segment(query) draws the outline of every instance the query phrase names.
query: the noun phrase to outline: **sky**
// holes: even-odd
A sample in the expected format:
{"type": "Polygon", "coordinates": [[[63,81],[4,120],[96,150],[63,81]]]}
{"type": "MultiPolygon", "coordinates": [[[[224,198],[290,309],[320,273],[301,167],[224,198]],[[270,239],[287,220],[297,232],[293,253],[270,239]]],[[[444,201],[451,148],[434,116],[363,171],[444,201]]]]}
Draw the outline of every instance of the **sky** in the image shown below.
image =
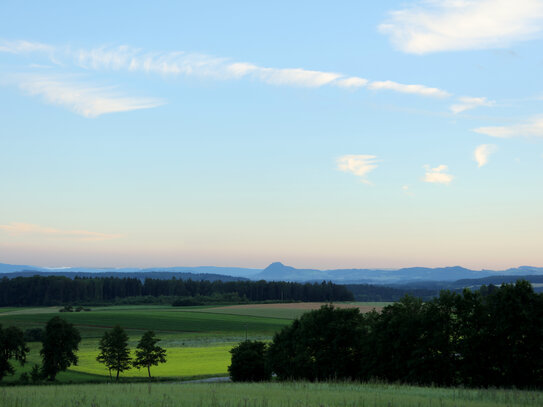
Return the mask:
{"type": "Polygon", "coordinates": [[[48,266],[133,267],[205,265],[263,267],[274,261],[305,268],[392,268],[414,266],[454,266],[499,269],[524,265],[543,266],[543,0],[309,1],[216,1],[92,2],[3,0],[0,4],[0,262],[48,266]]]}

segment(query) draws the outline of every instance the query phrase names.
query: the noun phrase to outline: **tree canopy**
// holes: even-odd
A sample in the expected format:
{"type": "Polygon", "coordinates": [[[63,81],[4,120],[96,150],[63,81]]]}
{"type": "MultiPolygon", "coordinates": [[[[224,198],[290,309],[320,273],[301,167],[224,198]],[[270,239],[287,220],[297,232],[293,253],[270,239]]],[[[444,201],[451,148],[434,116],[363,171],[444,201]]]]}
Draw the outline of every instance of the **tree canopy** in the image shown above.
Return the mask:
{"type": "Polygon", "coordinates": [[[100,352],[96,359],[99,362],[105,364],[109,371],[111,378],[111,372],[116,371],[116,381],[118,381],[121,372],[131,369],[131,361],[130,350],[128,346],[128,336],[122,327],[116,325],[109,331],[104,332],[99,344],[99,348],[100,352]]]}
{"type": "Polygon", "coordinates": [[[519,281],[515,284],[485,287],[477,291],[464,290],[461,294],[444,291],[436,298],[427,302],[408,296],[378,312],[374,311],[363,315],[356,309],[339,309],[328,306],[305,314],[275,335],[268,353],[268,359],[274,373],[282,380],[293,379],[319,380],[330,379],[379,380],[429,385],[430,384],[450,386],[461,385],[479,387],[496,386],[543,387],[543,295],[535,293],[530,283],[519,281]]]}
{"type": "Polygon", "coordinates": [[[14,369],[10,361],[11,360],[18,361],[21,365],[24,365],[26,361],[26,356],[30,349],[26,345],[23,331],[16,327],[9,327],[4,329],[0,323],[0,381],[7,375],[10,374],[10,375],[14,374],[14,369]]]}
{"type": "Polygon", "coordinates": [[[151,374],[150,370],[151,366],[156,366],[160,363],[166,363],[166,350],[156,344],[161,340],[155,337],[154,331],[148,331],[144,333],[137,346],[135,354],[135,359],[132,365],[138,369],[143,367],[147,369],[149,378],[151,378],[151,374]]]}
{"type": "Polygon", "coordinates": [[[42,357],[42,372],[49,380],[54,381],[56,376],[59,372],[64,371],[71,365],[77,365],[78,359],[76,354],[81,338],[79,331],[71,324],[59,317],[54,317],[47,322],[45,329],[42,349],[40,353],[42,357]]]}
{"type": "Polygon", "coordinates": [[[58,276],[35,276],[9,279],[5,277],[0,280],[0,306],[26,306],[61,305],[79,303],[90,303],[97,304],[112,303],[124,298],[148,298],[168,297],[177,298],[218,296],[224,299],[231,297],[238,300],[255,301],[277,300],[282,301],[351,301],[355,298],[346,287],[329,282],[315,283],[274,282],[260,281],[232,281],[228,282],[183,280],[176,279],[164,280],[148,278],[143,282],[136,278],[99,277],[93,278],[71,278],[58,276]]]}
{"type": "Polygon", "coordinates": [[[230,350],[231,356],[231,364],[228,369],[232,381],[247,381],[254,382],[271,380],[271,372],[266,359],[267,345],[263,342],[246,340],[230,350]]]}

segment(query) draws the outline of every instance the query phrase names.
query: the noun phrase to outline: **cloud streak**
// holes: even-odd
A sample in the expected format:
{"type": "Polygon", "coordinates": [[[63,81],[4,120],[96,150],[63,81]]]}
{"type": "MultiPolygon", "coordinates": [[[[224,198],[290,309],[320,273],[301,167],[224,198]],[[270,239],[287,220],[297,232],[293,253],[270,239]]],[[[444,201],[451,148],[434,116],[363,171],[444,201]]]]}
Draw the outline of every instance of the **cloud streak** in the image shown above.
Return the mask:
{"type": "Polygon", "coordinates": [[[403,52],[415,54],[424,54],[433,52],[481,49],[504,48],[516,42],[532,39],[540,36],[543,29],[543,2],[539,0],[430,0],[413,3],[410,7],[390,12],[390,18],[379,26],[380,32],[389,36],[393,44],[403,52]]]}
{"type": "Polygon", "coordinates": [[[46,237],[75,240],[88,241],[99,241],[115,239],[122,237],[120,234],[111,234],[87,231],[85,230],[62,230],[50,227],[46,227],[38,225],[25,223],[14,222],[4,225],[0,225],[0,231],[3,231],[13,236],[31,236],[46,237]]]}
{"type": "Polygon", "coordinates": [[[408,85],[395,82],[391,81],[374,81],[376,82],[371,82],[368,86],[369,89],[376,90],[390,90],[402,93],[415,94],[423,96],[436,97],[441,98],[445,98],[451,95],[447,92],[437,88],[433,88],[422,85],[408,85]]]}
{"type": "Polygon", "coordinates": [[[525,137],[543,137],[543,115],[531,119],[527,122],[508,126],[489,126],[476,128],[471,131],[493,137],[500,138],[525,137]]]}
{"type": "Polygon", "coordinates": [[[476,147],[476,148],[474,152],[474,158],[477,163],[479,168],[487,164],[489,156],[497,150],[497,146],[490,144],[483,144],[476,147]]]}
{"type": "Polygon", "coordinates": [[[129,97],[121,96],[113,92],[111,88],[97,87],[75,83],[64,82],[53,76],[33,75],[23,75],[15,77],[19,86],[24,92],[34,96],[39,96],[47,103],[64,107],[73,112],[88,118],[94,118],[104,114],[130,111],[135,110],[153,108],[161,105],[165,103],[158,99],[129,97]]]}
{"type": "Polygon", "coordinates": [[[495,105],[495,101],[489,100],[485,97],[460,97],[457,103],[450,106],[450,110],[455,114],[457,114],[469,110],[479,107],[485,106],[486,107],[490,107],[495,105]]]}
{"type": "Polygon", "coordinates": [[[366,179],[366,175],[377,167],[377,157],[372,155],[345,155],[337,158],[337,163],[338,169],[344,172],[348,172],[353,174],[361,178],[362,182],[368,184],[372,184],[366,179]]]}
{"type": "Polygon", "coordinates": [[[363,77],[345,75],[340,73],[296,68],[280,68],[261,66],[246,62],[238,62],[208,55],[180,52],[145,52],[139,49],[126,46],[110,47],[101,47],[89,49],[74,49],[67,47],[54,47],[49,45],[25,41],[5,42],[0,42],[0,51],[16,53],[26,53],[30,52],[45,53],[53,61],[61,60],[87,70],[103,71],[107,70],[150,73],[164,75],[180,75],[219,80],[239,80],[244,78],[278,86],[293,86],[315,88],[326,86],[333,86],[346,89],[356,89],[364,87],[375,90],[386,90],[428,97],[449,97],[449,93],[440,89],[419,84],[403,84],[388,80],[384,81],[371,81],[363,77]]]}
{"type": "Polygon", "coordinates": [[[426,171],[424,179],[424,182],[433,183],[446,184],[446,185],[450,184],[455,177],[445,172],[449,169],[446,165],[439,165],[438,167],[432,168],[428,165],[425,165],[424,167],[426,171]]]}

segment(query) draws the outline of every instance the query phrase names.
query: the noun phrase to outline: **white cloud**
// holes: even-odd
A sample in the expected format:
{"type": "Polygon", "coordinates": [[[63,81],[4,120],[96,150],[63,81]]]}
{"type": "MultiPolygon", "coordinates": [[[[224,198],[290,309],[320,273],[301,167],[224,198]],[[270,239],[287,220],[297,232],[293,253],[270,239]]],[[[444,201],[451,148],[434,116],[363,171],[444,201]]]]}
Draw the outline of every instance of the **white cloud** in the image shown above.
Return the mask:
{"type": "Polygon", "coordinates": [[[533,118],[529,122],[507,126],[489,126],[476,128],[472,130],[477,133],[499,138],[524,137],[543,137],[543,116],[533,118]]]}
{"type": "Polygon", "coordinates": [[[90,70],[108,70],[153,73],[163,75],[181,75],[220,80],[238,80],[244,78],[256,80],[272,85],[311,87],[319,87],[327,85],[354,89],[367,86],[375,90],[390,90],[398,92],[434,97],[446,97],[450,94],[443,90],[419,84],[403,84],[391,81],[377,81],[371,82],[364,78],[337,73],[299,68],[277,68],[261,66],[245,62],[233,62],[226,58],[220,58],[207,55],[181,52],[147,52],[126,46],[112,47],[102,47],[90,49],[74,49],[67,47],[60,47],[56,48],[43,44],[19,41],[12,45],[6,45],[4,50],[0,44],[0,51],[13,52],[20,49],[37,52],[47,51],[51,60],[67,60],[79,67],[90,70]]]}
{"type": "Polygon", "coordinates": [[[426,165],[424,167],[426,171],[424,181],[430,183],[435,183],[448,184],[452,181],[454,177],[450,174],[446,173],[449,168],[445,165],[440,165],[434,168],[430,168],[430,166],[426,165]]]}
{"type": "Polygon", "coordinates": [[[443,51],[499,48],[506,47],[515,42],[532,39],[539,36],[543,30],[543,2],[539,0],[427,0],[413,3],[411,7],[391,12],[389,20],[379,26],[380,32],[389,35],[394,45],[404,52],[418,54],[443,51]]]}
{"type": "Polygon", "coordinates": [[[93,118],[107,113],[122,112],[157,107],[164,103],[158,99],[144,98],[125,97],[117,95],[107,88],[100,88],[74,83],[69,83],[63,82],[54,77],[35,75],[23,75],[16,78],[21,89],[29,94],[41,96],[46,103],[62,106],[76,113],[89,118],[93,118]]]}
{"type": "Polygon", "coordinates": [[[334,73],[307,70],[298,68],[294,69],[257,68],[253,74],[254,76],[269,84],[276,85],[286,85],[312,87],[318,87],[332,83],[342,75],[334,73]]]}
{"type": "Polygon", "coordinates": [[[497,147],[495,145],[489,144],[482,144],[484,145],[480,145],[475,149],[474,154],[474,158],[478,165],[478,167],[481,167],[487,164],[489,156],[496,151],[497,147]]]}
{"type": "Polygon", "coordinates": [[[364,183],[371,184],[365,178],[368,173],[377,167],[377,163],[376,156],[370,155],[345,155],[338,158],[337,161],[338,169],[345,172],[349,172],[361,178],[364,183]]]}
{"type": "Polygon", "coordinates": [[[120,234],[111,234],[87,231],[85,230],[64,230],[32,224],[13,222],[6,225],[0,225],[0,231],[3,231],[13,236],[41,236],[65,239],[69,239],[87,241],[98,241],[114,239],[122,237],[120,234]]]}
{"type": "Polygon", "coordinates": [[[485,97],[458,97],[458,103],[454,104],[450,106],[450,110],[455,114],[461,113],[461,112],[483,106],[489,107],[495,105],[495,101],[489,100],[485,97]]]}
{"type": "Polygon", "coordinates": [[[49,45],[36,42],[31,42],[22,40],[14,41],[6,41],[2,40],[0,43],[0,52],[4,52],[16,54],[30,53],[35,52],[40,52],[53,53],[55,49],[49,45]]]}
{"type": "Polygon", "coordinates": [[[373,81],[368,86],[369,89],[378,90],[392,90],[397,92],[415,94],[425,96],[443,98],[451,96],[449,93],[440,89],[436,88],[428,87],[423,85],[411,84],[407,85],[391,81],[373,81]]]}
{"type": "Polygon", "coordinates": [[[348,78],[337,80],[335,83],[337,86],[345,88],[354,88],[363,87],[367,85],[369,81],[367,79],[356,77],[348,77],[348,78]]]}

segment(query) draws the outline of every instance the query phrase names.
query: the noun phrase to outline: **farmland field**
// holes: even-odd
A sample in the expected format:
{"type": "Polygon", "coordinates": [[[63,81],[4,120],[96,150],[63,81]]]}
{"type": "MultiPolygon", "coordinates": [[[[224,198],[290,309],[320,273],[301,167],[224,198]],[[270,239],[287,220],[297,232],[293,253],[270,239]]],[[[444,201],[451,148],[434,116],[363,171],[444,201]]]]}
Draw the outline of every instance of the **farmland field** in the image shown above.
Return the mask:
{"type": "Polygon", "coordinates": [[[364,406],[427,407],[435,406],[444,407],[478,407],[505,406],[526,407],[543,405],[543,396],[541,392],[520,391],[516,390],[428,388],[409,386],[373,384],[331,383],[314,383],[296,382],[294,383],[206,384],[202,383],[168,384],[164,383],[142,384],[46,386],[6,387],[0,389],[0,406],[5,407],[55,407],[59,406],[102,407],[110,406],[121,407],[173,406],[256,407],[293,406],[291,407],[320,406],[326,407],[345,406],[360,407],[364,406]]]}
{"type": "MultiPolygon", "coordinates": [[[[325,303],[319,302],[305,302],[303,303],[288,303],[266,304],[254,304],[234,305],[194,310],[199,312],[218,313],[232,315],[239,315],[278,318],[294,319],[300,317],[303,313],[320,308],[325,303]]],[[[379,310],[388,303],[341,303],[335,305],[336,307],[347,308],[357,308],[362,312],[368,312],[374,309],[379,310]]]]}
{"type": "MultiPolygon", "coordinates": [[[[75,325],[80,331],[83,339],[78,350],[79,364],[58,375],[58,382],[72,382],[76,383],[105,381],[109,379],[107,369],[96,361],[99,340],[104,331],[118,324],[124,328],[129,336],[129,346],[133,350],[144,331],[153,329],[161,340],[160,345],[167,349],[168,363],[151,369],[153,376],[168,379],[183,379],[195,377],[226,375],[230,359],[230,349],[245,338],[263,340],[270,340],[274,333],[308,310],[319,308],[323,303],[285,303],[281,304],[260,304],[221,306],[175,307],[167,306],[126,306],[92,307],[92,312],[71,312],[59,313],[60,307],[20,308],[0,308],[0,322],[4,327],[14,325],[22,329],[44,327],[46,322],[54,316],[60,316],[75,325]]],[[[40,364],[40,343],[30,343],[31,352],[28,356],[28,362],[24,367],[16,366],[17,371],[15,375],[4,378],[3,382],[15,382],[23,372],[29,372],[33,364],[40,364]]],[[[121,374],[122,378],[146,378],[147,371],[133,369],[121,374]]],[[[340,305],[344,307],[358,307],[364,312],[374,308],[380,308],[380,304],[349,303],[340,305]]]]}

